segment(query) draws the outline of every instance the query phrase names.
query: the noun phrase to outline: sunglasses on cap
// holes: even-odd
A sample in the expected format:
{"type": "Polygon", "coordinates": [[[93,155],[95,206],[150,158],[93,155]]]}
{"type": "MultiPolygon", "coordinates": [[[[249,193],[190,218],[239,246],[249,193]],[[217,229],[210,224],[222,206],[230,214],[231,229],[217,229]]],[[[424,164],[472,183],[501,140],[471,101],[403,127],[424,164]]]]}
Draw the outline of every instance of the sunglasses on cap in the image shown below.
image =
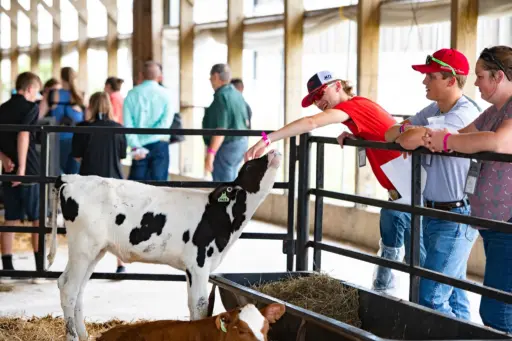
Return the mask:
{"type": "Polygon", "coordinates": [[[310,95],[311,104],[321,100],[325,94],[326,89],[330,86],[334,84],[335,84],[335,82],[331,82],[323,85],[317,90],[311,94],[310,95]]]}
{"type": "Polygon", "coordinates": [[[504,66],[494,55],[488,48],[485,48],[480,55],[479,59],[480,58],[487,62],[493,63],[494,64],[502,71],[503,71],[508,80],[511,81],[504,66]]]}
{"type": "Polygon", "coordinates": [[[456,76],[456,73],[453,67],[446,63],[430,55],[428,55],[426,59],[426,64],[429,65],[433,62],[434,62],[442,66],[444,66],[450,68],[453,75],[456,76]]]}

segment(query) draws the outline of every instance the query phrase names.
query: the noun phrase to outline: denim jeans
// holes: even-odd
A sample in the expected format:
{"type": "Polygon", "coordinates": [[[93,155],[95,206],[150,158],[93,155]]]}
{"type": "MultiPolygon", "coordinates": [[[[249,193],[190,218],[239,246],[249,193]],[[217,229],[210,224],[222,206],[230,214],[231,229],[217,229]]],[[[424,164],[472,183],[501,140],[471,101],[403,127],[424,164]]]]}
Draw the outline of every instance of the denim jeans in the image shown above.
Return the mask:
{"type": "MultiPolygon", "coordinates": [[[[487,286],[507,292],[512,293],[512,233],[505,233],[497,231],[487,230],[479,230],[483,239],[486,258],[486,262],[484,280],[483,284],[487,286]]],[[[482,296],[480,307],[480,315],[484,324],[495,329],[512,334],[512,304],[508,304],[489,298],[482,296]]],[[[512,222],[512,219],[508,221],[512,222]]]]}
{"type": "MultiPolygon", "coordinates": [[[[381,238],[379,256],[383,258],[395,261],[402,262],[405,253],[405,259],[408,264],[410,260],[411,219],[411,215],[406,212],[382,208],[380,215],[380,228],[381,238]],[[405,252],[400,249],[403,247],[405,248],[405,252]]],[[[377,266],[375,270],[372,289],[379,291],[385,291],[389,289],[393,289],[395,286],[394,276],[391,269],[385,267],[377,266]]],[[[422,232],[420,227],[420,267],[424,263],[425,255],[425,249],[422,240],[422,232]]]]}
{"type": "Polygon", "coordinates": [[[78,174],[80,167],[80,163],[73,158],[72,153],[72,138],[65,138],[60,140],[59,144],[59,148],[60,168],[61,174],[78,174]]]}
{"type": "MultiPolygon", "coordinates": [[[[468,225],[434,218],[425,216],[423,220],[423,239],[426,251],[426,255],[424,268],[441,273],[448,276],[460,279],[466,279],[467,262],[472,248],[478,234],[477,230],[468,225]]],[[[463,319],[470,320],[470,314],[469,303],[466,292],[461,289],[424,278],[420,278],[420,304],[448,315],[463,319]]],[[[466,215],[470,215],[470,207],[468,206],[452,209],[451,212],[466,215]]]]}
{"type": "Polygon", "coordinates": [[[128,179],[137,181],[144,180],[163,181],[167,181],[170,158],[169,153],[169,144],[163,140],[143,146],[150,151],[149,152],[144,159],[138,160],[132,160],[132,163],[129,174],[128,179]]]}
{"type": "Polygon", "coordinates": [[[235,180],[238,174],[238,170],[240,165],[243,160],[244,154],[248,148],[248,140],[246,136],[240,139],[222,143],[222,144],[216,154],[213,165],[212,180],[216,182],[230,182],[235,180]]]}

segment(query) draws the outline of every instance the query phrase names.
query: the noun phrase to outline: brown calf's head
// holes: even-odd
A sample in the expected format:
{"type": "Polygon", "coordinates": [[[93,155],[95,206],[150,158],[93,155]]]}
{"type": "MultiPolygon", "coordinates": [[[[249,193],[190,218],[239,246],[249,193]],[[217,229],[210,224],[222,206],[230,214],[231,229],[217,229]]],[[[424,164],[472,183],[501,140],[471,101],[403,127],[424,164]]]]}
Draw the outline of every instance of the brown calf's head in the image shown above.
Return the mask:
{"type": "Polygon", "coordinates": [[[285,307],[283,304],[273,303],[259,310],[252,304],[248,304],[241,308],[220,314],[216,317],[216,325],[219,330],[226,334],[225,341],[268,341],[267,336],[270,324],[274,323],[285,313],[285,307]]]}

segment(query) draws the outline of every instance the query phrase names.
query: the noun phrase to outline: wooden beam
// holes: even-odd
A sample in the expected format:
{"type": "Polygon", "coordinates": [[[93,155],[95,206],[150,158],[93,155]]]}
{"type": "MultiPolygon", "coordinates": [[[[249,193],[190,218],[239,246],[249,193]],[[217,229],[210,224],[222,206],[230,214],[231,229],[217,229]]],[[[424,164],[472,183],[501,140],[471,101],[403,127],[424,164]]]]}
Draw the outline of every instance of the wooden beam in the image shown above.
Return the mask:
{"type": "Polygon", "coordinates": [[[118,74],[118,48],[119,44],[117,34],[118,33],[117,26],[117,19],[118,9],[116,1],[108,0],[104,0],[102,1],[106,8],[109,17],[107,29],[107,42],[108,64],[108,76],[114,76],[118,74]],[[116,20],[110,19],[115,16],[116,20]]]}
{"type": "Polygon", "coordinates": [[[72,2],[80,16],[81,12],[81,18],[78,22],[78,54],[79,58],[78,77],[78,82],[79,88],[87,93],[88,85],[88,60],[87,56],[88,48],[87,16],[87,0],[78,0],[76,1],[72,2]]]}
{"type": "Polygon", "coordinates": [[[47,6],[43,0],[41,3],[47,10],[50,9],[49,13],[53,16],[53,12],[58,15],[53,17],[53,29],[52,50],[52,78],[60,79],[61,62],[62,56],[61,32],[60,5],[60,1],[53,1],[53,6],[51,7],[47,6]]]}
{"type": "Polygon", "coordinates": [[[464,89],[464,93],[469,97],[474,98],[476,94],[476,88],[474,85],[476,78],[474,71],[476,62],[477,48],[478,5],[478,0],[451,0],[451,47],[456,49],[465,54],[468,60],[470,67],[470,71],[464,89]]]}
{"type": "MultiPolygon", "coordinates": [[[[377,100],[378,73],[379,59],[380,19],[379,0],[359,0],[358,4],[357,41],[357,89],[358,95],[363,96],[375,101],[377,100]]],[[[358,167],[358,154],[356,151],[356,187],[356,194],[371,197],[375,196],[376,190],[376,181],[369,165],[362,167],[358,167]]],[[[363,207],[367,205],[356,205],[356,207],[363,207]]]]}
{"type": "MultiPolygon", "coordinates": [[[[194,123],[193,92],[193,81],[194,41],[195,37],[194,32],[193,9],[193,4],[186,0],[180,0],[180,4],[179,21],[180,25],[179,36],[179,69],[180,113],[182,114],[184,128],[201,128],[199,127],[194,127],[194,123]]],[[[193,174],[195,169],[203,169],[205,153],[203,143],[189,136],[183,143],[180,143],[180,173],[184,175],[193,174]]]]}
{"type": "Polygon", "coordinates": [[[139,74],[142,69],[143,63],[148,60],[153,60],[160,63],[162,59],[162,52],[163,6],[163,0],[133,0],[133,22],[132,45],[132,52],[133,64],[132,62],[134,84],[136,84],[139,74]]]}
{"type": "MultiPolygon", "coordinates": [[[[53,0],[53,6],[51,7],[46,4],[45,1],[40,1],[40,3],[49,13],[52,17],[53,19],[54,27],[57,27],[60,31],[61,22],[60,1],[55,0],[54,2],[53,0]]],[[[60,42],[60,37],[59,40],[60,42]]]]}
{"type": "Polygon", "coordinates": [[[244,16],[244,2],[239,0],[228,0],[227,36],[228,58],[228,63],[231,69],[233,78],[243,76],[243,54],[244,42],[243,38],[244,28],[243,24],[244,16]]]}
{"type": "MultiPolygon", "coordinates": [[[[38,40],[38,28],[37,21],[38,7],[39,0],[31,0],[31,4],[30,19],[32,23],[31,30],[31,42],[30,53],[31,67],[31,71],[37,74],[39,73],[40,50],[38,40]]],[[[43,82],[46,80],[42,80],[43,82]]]]}
{"type": "MultiPolygon", "coordinates": [[[[18,59],[19,55],[18,44],[18,39],[17,34],[18,30],[17,25],[11,25],[11,37],[10,50],[11,72],[11,88],[15,88],[15,84],[18,73],[19,68],[18,59]]],[[[11,22],[12,24],[13,18],[17,16],[17,11],[11,6],[11,22]]]]}
{"type": "Polygon", "coordinates": [[[79,25],[81,21],[82,24],[83,22],[87,27],[88,17],[87,5],[86,1],[80,0],[70,0],[70,2],[77,12],[79,20],[79,25]]]}
{"type": "Polygon", "coordinates": [[[37,5],[38,1],[36,1],[36,3],[35,8],[32,0],[31,1],[31,9],[32,10],[28,11],[22,6],[21,6],[17,0],[13,0],[12,2],[11,0],[11,11],[20,11],[28,17],[30,22],[31,28],[36,30],[38,29],[37,10],[37,5]]]}
{"type": "MultiPolygon", "coordinates": [[[[302,81],[303,44],[304,8],[302,0],[285,0],[284,3],[284,117],[285,124],[292,122],[302,116],[301,93],[298,89],[302,89],[305,85],[302,81]]],[[[283,169],[286,178],[288,175],[290,150],[289,149],[289,139],[284,140],[285,156],[283,169]]]]}

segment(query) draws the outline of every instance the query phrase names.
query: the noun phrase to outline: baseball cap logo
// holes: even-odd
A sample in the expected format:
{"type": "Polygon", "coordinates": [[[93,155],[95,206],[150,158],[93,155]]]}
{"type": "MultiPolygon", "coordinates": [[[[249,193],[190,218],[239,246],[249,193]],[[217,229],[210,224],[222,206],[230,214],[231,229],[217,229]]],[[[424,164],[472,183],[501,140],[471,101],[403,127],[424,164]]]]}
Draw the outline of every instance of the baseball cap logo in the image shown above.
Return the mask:
{"type": "Polygon", "coordinates": [[[330,74],[328,74],[324,76],[324,80],[327,80],[332,79],[332,75],[330,74]]]}

